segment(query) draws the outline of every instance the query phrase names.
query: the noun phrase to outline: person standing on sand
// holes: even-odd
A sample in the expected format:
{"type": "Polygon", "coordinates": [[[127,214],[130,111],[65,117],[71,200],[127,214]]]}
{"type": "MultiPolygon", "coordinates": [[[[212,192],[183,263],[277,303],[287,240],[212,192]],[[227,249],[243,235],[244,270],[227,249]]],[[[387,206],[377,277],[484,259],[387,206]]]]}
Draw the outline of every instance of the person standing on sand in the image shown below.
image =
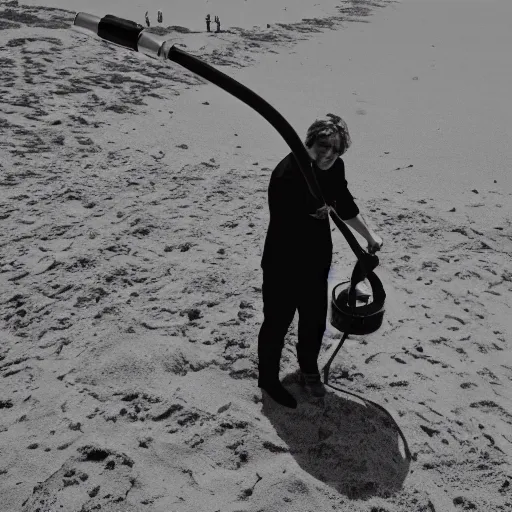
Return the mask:
{"type": "MultiPolygon", "coordinates": [[[[325,396],[325,388],[321,380],[317,361],[325,329],[328,305],[328,276],[332,258],[332,240],[327,206],[320,207],[309,191],[306,181],[292,153],[290,153],[274,169],[269,183],[268,196],[270,219],[261,262],[263,273],[262,295],[264,319],[258,337],[258,386],[265,391],[277,402],[287,407],[296,408],[297,403],[294,397],[284,388],[279,379],[280,362],[285,336],[297,310],[299,314],[297,356],[300,369],[299,380],[315,397],[325,396]]],[[[328,113],[325,118],[314,121],[307,131],[305,145],[311,159],[318,182],[326,201],[346,223],[367,240],[369,252],[375,252],[381,248],[383,240],[367,226],[347,186],[344,163],[340,157],[351,145],[348,127],[341,117],[328,113]]]]}
{"type": "Polygon", "coordinates": [[[206,18],[205,18],[207,30],[208,32],[212,31],[210,29],[210,25],[211,21],[210,14],[207,14],[206,18]]]}

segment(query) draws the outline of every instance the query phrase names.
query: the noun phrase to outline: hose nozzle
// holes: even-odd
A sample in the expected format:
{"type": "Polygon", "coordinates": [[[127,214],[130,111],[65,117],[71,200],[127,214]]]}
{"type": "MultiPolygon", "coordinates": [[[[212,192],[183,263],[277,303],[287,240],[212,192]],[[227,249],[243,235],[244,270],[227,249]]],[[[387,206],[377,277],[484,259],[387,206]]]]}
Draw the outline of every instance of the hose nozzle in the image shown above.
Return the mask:
{"type": "Polygon", "coordinates": [[[99,17],[85,13],[80,12],[76,14],[73,24],[75,26],[97,34],[98,32],[98,26],[101,19],[99,17]]]}

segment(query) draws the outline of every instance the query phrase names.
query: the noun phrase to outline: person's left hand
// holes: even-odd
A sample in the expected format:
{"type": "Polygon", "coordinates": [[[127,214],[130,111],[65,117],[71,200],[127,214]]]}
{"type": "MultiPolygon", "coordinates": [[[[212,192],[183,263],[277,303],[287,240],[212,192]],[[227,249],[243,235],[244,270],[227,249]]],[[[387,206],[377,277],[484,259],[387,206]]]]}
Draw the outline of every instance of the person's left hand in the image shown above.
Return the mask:
{"type": "Polygon", "coordinates": [[[327,218],[331,207],[329,205],[325,205],[319,208],[318,208],[314,214],[309,214],[313,217],[319,219],[323,219],[327,218]]]}
{"type": "Polygon", "coordinates": [[[381,249],[383,242],[382,238],[378,235],[374,233],[372,233],[371,237],[368,241],[368,251],[371,255],[381,249]]]}

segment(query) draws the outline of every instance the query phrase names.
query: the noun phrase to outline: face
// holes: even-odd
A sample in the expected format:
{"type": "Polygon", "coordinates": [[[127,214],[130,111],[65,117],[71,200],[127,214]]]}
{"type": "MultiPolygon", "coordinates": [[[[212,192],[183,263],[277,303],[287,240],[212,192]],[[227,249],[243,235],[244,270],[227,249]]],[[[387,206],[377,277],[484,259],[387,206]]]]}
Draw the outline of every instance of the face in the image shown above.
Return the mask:
{"type": "Polygon", "coordinates": [[[319,138],[308,151],[311,157],[315,162],[319,169],[326,170],[330,168],[341,154],[341,142],[338,134],[334,134],[324,138],[319,138]]]}

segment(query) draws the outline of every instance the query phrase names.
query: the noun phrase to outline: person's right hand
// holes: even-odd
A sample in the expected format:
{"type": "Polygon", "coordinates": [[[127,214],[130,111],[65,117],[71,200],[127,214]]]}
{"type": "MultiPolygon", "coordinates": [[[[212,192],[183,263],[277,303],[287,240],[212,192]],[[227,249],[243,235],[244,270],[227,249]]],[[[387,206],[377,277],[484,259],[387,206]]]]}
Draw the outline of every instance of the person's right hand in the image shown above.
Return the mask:
{"type": "Polygon", "coordinates": [[[372,236],[370,240],[368,240],[368,253],[373,254],[379,250],[380,250],[383,244],[383,240],[382,239],[379,235],[372,233],[372,236]]]}

